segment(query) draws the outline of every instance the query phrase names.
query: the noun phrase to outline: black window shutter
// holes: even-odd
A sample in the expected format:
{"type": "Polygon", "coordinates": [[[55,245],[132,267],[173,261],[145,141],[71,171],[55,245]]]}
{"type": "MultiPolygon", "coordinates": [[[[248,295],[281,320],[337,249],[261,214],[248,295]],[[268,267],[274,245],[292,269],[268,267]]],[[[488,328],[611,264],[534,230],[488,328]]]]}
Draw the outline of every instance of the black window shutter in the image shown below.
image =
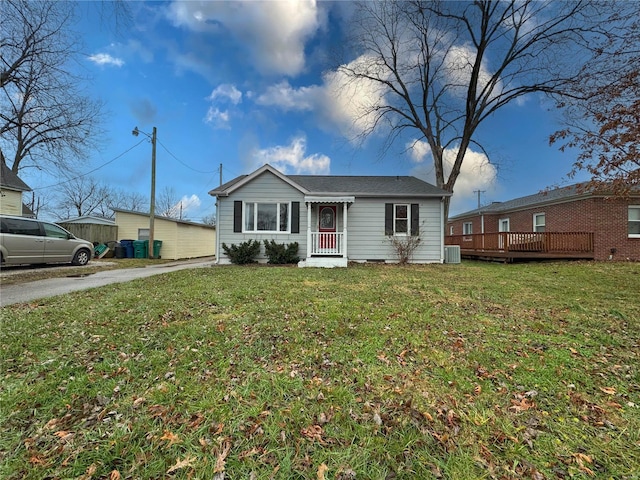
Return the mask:
{"type": "Polygon", "coordinates": [[[234,224],[233,231],[237,233],[242,232],[242,201],[234,201],[234,224]]]}
{"type": "Polygon", "coordinates": [[[419,234],[419,204],[411,204],[411,236],[418,236],[419,234]]]}
{"type": "Polygon", "coordinates": [[[291,212],[291,234],[296,233],[296,234],[300,232],[300,227],[299,223],[300,217],[300,202],[292,202],[291,207],[292,211],[291,212]]]}
{"type": "Polygon", "coordinates": [[[385,203],[385,235],[393,235],[394,231],[393,224],[393,203],[385,203]]]}

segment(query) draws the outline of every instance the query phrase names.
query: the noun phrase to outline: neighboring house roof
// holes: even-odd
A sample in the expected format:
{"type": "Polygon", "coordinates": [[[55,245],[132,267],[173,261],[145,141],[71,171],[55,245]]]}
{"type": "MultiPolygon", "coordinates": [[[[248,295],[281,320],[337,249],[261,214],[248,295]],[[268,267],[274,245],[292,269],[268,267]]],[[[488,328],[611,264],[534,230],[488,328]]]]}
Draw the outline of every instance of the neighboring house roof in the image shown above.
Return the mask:
{"type": "Polygon", "coordinates": [[[210,195],[219,196],[227,196],[235,190],[248,183],[259,175],[267,171],[272,173],[299,190],[306,195],[324,195],[339,196],[350,195],[376,197],[410,196],[421,197],[430,196],[437,197],[450,196],[450,193],[412,176],[345,176],[323,175],[285,175],[267,164],[251,174],[239,176],[232,180],[209,192],[210,195]]]}
{"type": "Polygon", "coordinates": [[[490,214],[495,214],[528,208],[537,206],[574,200],[595,195],[607,195],[603,192],[596,192],[586,189],[587,184],[585,182],[543,191],[536,194],[525,196],[502,202],[494,202],[488,205],[450,217],[449,220],[454,220],[475,215],[490,214]]]}
{"type": "Polygon", "coordinates": [[[3,163],[5,162],[0,161],[0,187],[11,190],[22,191],[31,191],[31,188],[24,182],[10,169],[3,163]]]}
{"type": "MultiPolygon", "coordinates": [[[[158,219],[172,222],[182,224],[191,225],[215,229],[216,227],[212,225],[202,223],[192,222],[187,220],[183,220],[169,217],[154,215],[154,219],[158,220],[158,219]]],[[[142,216],[148,219],[151,215],[149,213],[113,208],[113,212],[118,212],[135,215],[142,216]]]]}
{"type": "Polygon", "coordinates": [[[23,203],[22,204],[22,216],[25,217],[31,218],[35,218],[35,214],[31,208],[27,205],[23,203]]]}
{"type": "Polygon", "coordinates": [[[112,225],[116,225],[114,220],[102,217],[90,215],[86,215],[84,216],[76,217],[64,220],[57,222],[58,223],[65,223],[88,224],[112,225]]]}

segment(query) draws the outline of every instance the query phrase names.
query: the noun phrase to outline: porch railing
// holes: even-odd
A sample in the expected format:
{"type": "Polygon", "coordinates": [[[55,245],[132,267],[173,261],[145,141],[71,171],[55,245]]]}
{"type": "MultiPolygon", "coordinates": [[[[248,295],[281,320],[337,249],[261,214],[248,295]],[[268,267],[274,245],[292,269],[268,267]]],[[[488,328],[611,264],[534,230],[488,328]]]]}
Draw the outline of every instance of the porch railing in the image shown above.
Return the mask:
{"type": "Polygon", "coordinates": [[[545,232],[541,233],[527,232],[498,232],[494,233],[463,235],[450,235],[445,238],[445,245],[459,245],[462,250],[473,250],[477,251],[549,253],[557,254],[566,253],[593,253],[593,233],[585,232],[545,232]]]}
{"type": "Polygon", "coordinates": [[[310,238],[308,252],[308,256],[330,256],[343,256],[346,252],[346,234],[343,232],[330,233],[332,232],[310,232],[310,238]]]}

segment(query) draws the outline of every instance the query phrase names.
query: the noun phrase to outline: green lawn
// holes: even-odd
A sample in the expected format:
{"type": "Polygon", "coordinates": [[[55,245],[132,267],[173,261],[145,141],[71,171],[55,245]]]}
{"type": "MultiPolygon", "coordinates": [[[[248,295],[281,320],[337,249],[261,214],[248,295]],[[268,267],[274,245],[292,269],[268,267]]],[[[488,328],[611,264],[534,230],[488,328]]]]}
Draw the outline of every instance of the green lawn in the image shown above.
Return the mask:
{"type": "Polygon", "coordinates": [[[460,265],[400,266],[359,266],[331,270],[282,267],[218,267],[185,271],[0,309],[0,479],[139,479],[172,478],[199,479],[536,479],[573,478],[638,479],[640,470],[640,265],[595,263],[491,264],[467,262],[460,265]]]}

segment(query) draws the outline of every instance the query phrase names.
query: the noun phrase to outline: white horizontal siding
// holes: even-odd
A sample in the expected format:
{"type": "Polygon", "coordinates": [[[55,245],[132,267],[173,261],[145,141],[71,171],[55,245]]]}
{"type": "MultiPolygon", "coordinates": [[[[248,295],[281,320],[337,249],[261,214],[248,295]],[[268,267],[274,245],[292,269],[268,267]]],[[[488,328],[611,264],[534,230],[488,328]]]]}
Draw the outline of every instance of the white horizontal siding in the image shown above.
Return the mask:
{"type": "Polygon", "coordinates": [[[222,248],[222,243],[229,245],[243,243],[250,240],[257,240],[262,244],[260,256],[255,259],[263,263],[267,261],[264,251],[264,240],[272,240],[280,244],[289,244],[297,241],[299,245],[298,255],[303,259],[306,255],[306,236],[307,220],[303,194],[299,191],[269,172],[265,172],[246,185],[233,192],[229,197],[219,198],[217,234],[219,238],[219,262],[225,264],[231,263],[222,248]],[[274,233],[237,233],[233,232],[234,216],[234,201],[251,202],[300,202],[300,234],[274,233]]]}
{"type": "Polygon", "coordinates": [[[1,200],[0,201],[0,213],[17,216],[22,216],[22,192],[16,192],[18,191],[0,189],[1,200]]]}
{"type": "Polygon", "coordinates": [[[417,263],[441,262],[441,251],[442,245],[441,232],[440,199],[427,199],[419,201],[410,198],[389,200],[381,199],[367,199],[357,198],[355,203],[348,209],[348,260],[359,261],[375,260],[392,262],[399,261],[396,253],[385,233],[385,203],[406,204],[419,203],[420,243],[413,255],[411,261],[417,263]]]}

